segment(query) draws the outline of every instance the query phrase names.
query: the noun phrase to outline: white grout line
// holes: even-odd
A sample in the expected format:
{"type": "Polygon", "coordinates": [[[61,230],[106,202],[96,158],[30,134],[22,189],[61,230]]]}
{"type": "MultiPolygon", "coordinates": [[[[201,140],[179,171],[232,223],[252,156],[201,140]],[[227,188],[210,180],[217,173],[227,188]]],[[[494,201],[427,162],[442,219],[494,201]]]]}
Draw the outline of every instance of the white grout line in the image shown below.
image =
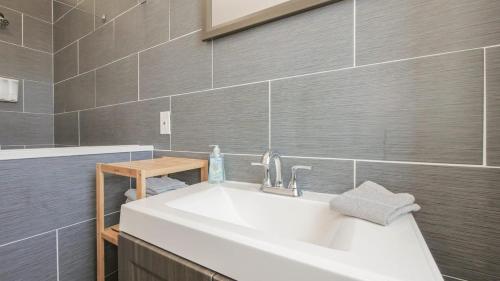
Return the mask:
{"type": "Polygon", "coordinates": [[[22,93],[22,112],[25,113],[25,82],[23,78],[22,83],[22,88],[23,86],[22,93]]]}
{"type": "Polygon", "coordinates": [[[80,128],[80,112],[77,113],[78,131],[78,146],[82,145],[81,144],[81,139],[80,135],[81,137],[80,128]]]}
{"type": "Polygon", "coordinates": [[[483,166],[487,166],[487,71],[486,67],[487,65],[486,52],[486,48],[485,47],[483,54],[483,166]]]}
{"type": "Polygon", "coordinates": [[[50,113],[40,113],[30,112],[14,111],[4,110],[0,110],[0,112],[9,113],[16,113],[25,114],[42,115],[46,115],[51,116],[55,114],[50,113]]]}
{"type": "Polygon", "coordinates": [[[56,230],[56,266],[57,276],[56,280],[58,281],[60,280],[60,276],[59,255],[59,232],[57,228],[56,230]]]}
{"type": "Polygon", "coordinates": [[[97,107],[97,71],[92,72],[94,73],[94,107],[97,107]]]}
{"type": "MultiPolygon", "coordinates": [[[[24,14],[26,12],[24,12],[10,8],[6,6],[2,5],[0,5],[0,8],[5,9],[12,11],[13,11],[20,14],[24,14]]],[[[37,17],[26,13],[26,15],[31,17],[39,21],[41,21],[48,24],[52,24],[52,23],[48,21],[37,17]]]]}
{"type": "Polygon", "coordinates": [[[215,41],[211,40],[211,87],[213,90],[214,86],[214,42],[215,41]]]}
{"type": "Polygon", "coordinates": [[[444,277],[446,277],[459,281],[468,281],[468,280],[460,278],[447,275],[443,274],[444,277]]]}
{"type": "Polygon", "coordinates": [[[25,13],[21,14],[21,40],[22,38],[21,42],[21,46],[25,47],[24,46],[24,14],[25,13]]]}
{"type": "Polygon", "coordinates": [[[170,41],[171,38],[171,1],[168,1],[168,37],[170,41]]]}
{"type": "MultiPolygon", "coordinates": [[[[171,120],[170,121],[170,127],[169,144],[169,149],[172,149],[172,143],[173,133],[173,129],[171,120]]],[[[173,119],[172,118],[173,114],[172,105],[172,97],[169,97],[169,106],[170,114],[170,119],[173,119]]]]}
{"type": "Polygon", "coordinates": [[[45,51],[36,49],[29,47],[21,45],[6,41],[0,40],[1,43],[3,43],[15,46],[22,48],[28,49],[29,50],[38,52],[51,55],[53,54],[50,52],[45,51]]]}
{"type": "Polygon", "coordinates": [[[271,117],[272,111],[271,113],[272,107],[272,102],[271,104],[272,98],[272,90],[271,81],[269,81],[268,88],[268,148],[270,151],[272,146],[271,133],[271,121],[272,115],[271,117]]]}
{"type": "Polygon", "coordinates": [[[6,246],[10,245],[27,240],[33,238],[37,237],[42,236],[55,231],[56,230],[51,230],[41,233],[28,237],[27,237],[13,241],[0,245],[0,248],[6,246]]]}
{"type": "Polygon", "coordinates": [[[353,65],[355,68],[356,64],[356,0],[353,0],[353,65]]]}
{"type": "Polygon", "coordinates": [[[141,54],[137,53],[137,65],[138,63],[137,70],[137,101],[140,101],[140,55],[141,54]]]}
{"type": "Polygon", "coordinates": [[[356,175],[357,171],[357,160],[354,160],[353,163],[353,188],[356,188],[357,174],[356,175]]]}
{"type": "Polygon", "coordinates": [[[79,45],[80,40],[77,40],[76,44],[77,50],[77,77],[80,73],[80,60],[79,56],[80,52],[79,45]]]}
{"type": "Polygon", "coordinates": [[[116,273],[117,271],[118,273],[118,270],[114,270],[114,271],[106,275],[105,274],[105,278],[106,278],[116,273]]]}

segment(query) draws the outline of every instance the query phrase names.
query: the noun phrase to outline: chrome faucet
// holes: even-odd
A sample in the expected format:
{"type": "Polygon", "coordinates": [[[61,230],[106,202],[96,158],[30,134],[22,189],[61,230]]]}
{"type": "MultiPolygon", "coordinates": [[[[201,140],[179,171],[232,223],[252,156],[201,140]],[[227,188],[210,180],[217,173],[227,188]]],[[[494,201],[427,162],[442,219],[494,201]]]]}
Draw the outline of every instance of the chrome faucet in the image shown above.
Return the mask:
{"type": "Polygon", "coordinates": [[[293,166],[291,178],[287,188],[284,187],[283,184],[281,166],[282,166],[280,154],[276,152],[272,151],[267,151],[262,157],[261,163],[250,163],[254,166],[260,166],[264,167],[264,177],[261,189],[263,192],[296,197],[302,196],[302,191],[297,182],[297,170],[304,169],[310,170],[313,168],[309,166],[293,166]],[[271,184],[270,170],[270,166],[273,160],[275,165],[276,175],[275,184],[271,184]]]}

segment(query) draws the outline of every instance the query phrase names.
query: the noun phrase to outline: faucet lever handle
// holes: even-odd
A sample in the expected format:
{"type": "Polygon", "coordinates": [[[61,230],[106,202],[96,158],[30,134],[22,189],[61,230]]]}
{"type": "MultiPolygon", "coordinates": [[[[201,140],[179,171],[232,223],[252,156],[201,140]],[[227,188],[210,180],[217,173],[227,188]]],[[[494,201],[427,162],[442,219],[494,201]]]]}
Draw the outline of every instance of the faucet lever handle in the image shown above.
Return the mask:
{"type": "Polygon", "coordinates": [[[297,181],[297,170],[311,170],[312,168],[311,166],[295,165],[296,166],[292,166],[292,171],[291,178],[289,182],[288,189],[293,189],[297,196],[301,196],[302,195],[302,191],[300,187],[298,186],[297,181]]]}
{"type": "Polygon", "coordinates": [[[297,165],[293,166],[292,167],[292,173],[295,172],[300,169],[307,170],[311,170],[312,168],[311,166],[297,165]]]}
{"type": "Polygon", "coordinates": [[[264,163],[252,162],[251,165],[254,166],[261,166],[265,167],[269,165],[264,164],[264,163]]]}

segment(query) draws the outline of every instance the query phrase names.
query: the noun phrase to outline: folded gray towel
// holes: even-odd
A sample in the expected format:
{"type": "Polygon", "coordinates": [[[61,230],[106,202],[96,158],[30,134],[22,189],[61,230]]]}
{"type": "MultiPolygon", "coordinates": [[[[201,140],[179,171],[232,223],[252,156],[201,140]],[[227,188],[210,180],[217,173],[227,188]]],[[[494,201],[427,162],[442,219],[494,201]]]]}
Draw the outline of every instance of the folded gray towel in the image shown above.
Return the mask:
{"type": "Polygon", "coordinates": [[[420,210],[420,206],[414,203],[415,199],[413,195],[406,193],[395,194],[386,189],[382,186],[370,181],[366,181],[357,188],[346,192],[341,195],[334,198],[330,201],[331,208],[336,210],[345,215],[356,217],[382,225],[387,225],[402,215],[420,210]]]}
{"type": "MultiPolygon", "coordinates": [[[[164,176],[160,178],[150,178],[146,179],[146,197],[160,194],[169,191],[174,190],[188,186],[183,182],[175,179],[169,178],[168,176],[164,176]]],[[[124,194],[127,198],[127,203],[136,200],[136,189],[130,189],[124,194]]]]}

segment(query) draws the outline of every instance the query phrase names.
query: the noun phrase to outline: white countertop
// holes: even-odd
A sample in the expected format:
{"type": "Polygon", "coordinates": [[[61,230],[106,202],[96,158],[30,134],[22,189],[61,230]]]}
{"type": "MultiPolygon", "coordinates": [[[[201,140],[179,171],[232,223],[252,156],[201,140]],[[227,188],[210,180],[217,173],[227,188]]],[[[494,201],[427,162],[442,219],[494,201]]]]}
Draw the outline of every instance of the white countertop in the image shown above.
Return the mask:
{"type": "Polygon", "coordinates": [[[24,149],[4,150],[0,150],[0,161],[7,160],[37,158],[56,157],[73,156],[82,155],[103,154],[114,153],[133,152],[150,151],[154,150],[154,146],[134,145],[124,145],[120,146],[91,146],[73,147],[51,148],[24,149]]]}

